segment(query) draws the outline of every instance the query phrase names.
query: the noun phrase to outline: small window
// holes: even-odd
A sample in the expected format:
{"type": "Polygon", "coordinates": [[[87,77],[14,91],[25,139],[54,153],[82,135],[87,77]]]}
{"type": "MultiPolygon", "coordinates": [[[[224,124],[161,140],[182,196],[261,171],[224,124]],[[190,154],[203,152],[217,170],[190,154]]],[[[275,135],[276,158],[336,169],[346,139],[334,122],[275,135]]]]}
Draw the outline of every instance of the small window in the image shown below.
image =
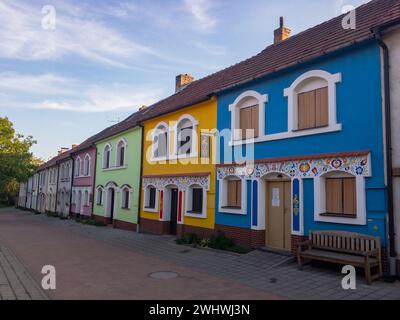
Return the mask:
{"type": "Polygon", "coordinates": [[[240,122],[241,138],[245,140],[246,139],[248,139],[258,137],[259,128],[259,116],[258,105],[257,105],[249,107],[243,108],[240,109],[240,122]],[[253,130],[248,132],[247,131],[247,130],[253,130]]]}
{"type": "Polygon", "coordinates": [[[118,144],[117,149],[117,164],[119,167],[123,167],[125,164],[125,147],[126,149],[125,143],[124,141],[120,141],[118,144]]]}
{"type": "Polygon", "coordinates": [[[156,188],[152,187],[148,187],[148,191],[147,189],[148,195],[148,202],[145,208],[151,209],[155,209],[156,205],[156,188]]]}
{"type": "Polygon", "coordinates": [[[197,213],[201,214],[203,211],[203,189],[201,188],[192,188],[192,207],[190,213],[197,213]]]}
{"type": "Polygon", "coordinates": [[[89,155],[86,155],[85,159],[84,160],[84,176],[89,176],[90,163],[90,159],[89,155]]]}
{"type": "Polygon", "coordinates": [[[356,178],[326,178],[326,215],[356,217],[357,212],[356,193],[356,178]]]}
{"type": "Polygon", "coordinates": [[[102,205],[102,202],[103,192],[102,188],[98,188],[97,190],[97,194],[96,196],[97,202],[96,200],[97,205],[102,205]]]}
{"type": "Polygon", "coordinates": [[[110,162],[111,150],[109,145],[107,145],[104,150],[103,167],[105,169],[110,168],[110,162]]]}
{"type": "Polygon", "coordinates": [[[129,208],[130,198],[130,192],[128,188],[124,188],[126,189],[123,189],[122,196],[122,207],[123,209],[127,209],[129,208]]]}
{"type": "Polygon", "coordinates": [[[237,179],[227,180],[227,207],[230,208],[241,209],[241,197],[242,181],[237,179]]]}
{"type": "Polygon", "coordinates": [[[323,127],[329,125],[328,114],[328,87],[324,87],[322,88],[298,94],[298,130],[302,130],[323,127]]]}
{"type": "Polygon", "coordinates": [[[190,155],[192,151],[193,137],[192,138],[193,132],[193,125],[191,121],[190,120],[186,120],[182,122],[181,122],[178,127],[178,154],[181,155],[190,155]]]}

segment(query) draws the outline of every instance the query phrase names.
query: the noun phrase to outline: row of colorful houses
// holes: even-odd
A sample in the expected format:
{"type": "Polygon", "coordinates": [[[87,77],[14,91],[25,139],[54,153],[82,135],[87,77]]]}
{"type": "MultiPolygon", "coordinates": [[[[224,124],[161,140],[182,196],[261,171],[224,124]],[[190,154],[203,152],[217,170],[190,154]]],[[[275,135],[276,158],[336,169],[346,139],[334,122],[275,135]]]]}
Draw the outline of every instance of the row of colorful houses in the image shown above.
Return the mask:
{"type": "Polygon", "coordinates": [[[21,185],[18,205],[41,213],[52,212],[64,217],[80,215],[103,221],[117,228],[160,234],[175,234],[179,237],[186,233],[195,233],[208,238],[219,230],[245,247],[265,247],[295,252],[298,243],[306,238],[311,230],[328,230],[351,231],[380,237],[392,273],[400,257],[395,250],[400,246],[400,3],[395,0],[375,0],[355,9],[356,29],[343,27],[344,16],[340,16],[293,36],[283,23],[274,33],[274,43],[252,58],[196,81],[188,74],[176,76],[176,93],[148,107],[142,107],[138,112],[67,150],[61,150],[58,155],[40,167],[35,175],[21,185]]]}

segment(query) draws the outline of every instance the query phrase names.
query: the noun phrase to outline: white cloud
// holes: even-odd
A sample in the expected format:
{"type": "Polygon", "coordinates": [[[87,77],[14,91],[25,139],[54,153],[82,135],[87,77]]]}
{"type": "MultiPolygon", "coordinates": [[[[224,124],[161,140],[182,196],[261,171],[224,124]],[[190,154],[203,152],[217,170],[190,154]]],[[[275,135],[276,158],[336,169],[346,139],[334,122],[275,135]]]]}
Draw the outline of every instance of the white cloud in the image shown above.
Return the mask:
{"type": "Polygon", "coordinates": [[[77,6],[72,7],[62,2],[55,4],[56,14],[56,30],[43,30],[41,24],[42,15],[41,7],[29,5],[16,0],[1,0],[0,5],[0,54],[0,58],[7,58],[25,60],[53,60],[68,56],[76,56],[83,57],[92,61],[117,67],[129,67],[128,61],[142,55],[157,55],[151,48],[140,44],[98,21],[86,17],[84,11],[77,6]]]}
{"type": "Polygon", "coordinates": [[[149,105],[159,100],[164,92],[160,88],[140,86],[133,87],[125,84],[112,83],[108,85],[88,84],[76,79],[68,78],[50,74],[36,75],[24,75],[12,73],[0,73],[0,89],[3,96],[0,102],[0,108],[23,108],[44,109],[58,111],[62,110],[66,111],[81,112],[105,112],[115,110],[128,110],[133,112],[139,107],[143,105],[149,105]]]}
{"type": "Polygon", "coordinates": [[[207,32],[212,30],[216,27],[217,23],[217,19],[213,17],[210,13],[213,3],[211,0],[184,0],[185,9],[190,12],[194,18],[197,26],[200,31],[207,32]]]}

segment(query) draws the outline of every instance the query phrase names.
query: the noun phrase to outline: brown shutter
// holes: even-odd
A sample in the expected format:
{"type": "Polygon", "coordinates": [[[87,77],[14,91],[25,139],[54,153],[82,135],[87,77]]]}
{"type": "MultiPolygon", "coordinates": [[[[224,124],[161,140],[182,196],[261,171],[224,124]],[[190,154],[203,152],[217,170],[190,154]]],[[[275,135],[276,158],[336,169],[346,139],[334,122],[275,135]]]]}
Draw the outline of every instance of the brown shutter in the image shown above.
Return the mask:
{"type": "Polygon", "coordinates": [[[315,91],[308,92],[302,93],[298,95],[298,129],[301,130],[305,129],[314,128],[316,119],[315,109],[316,107],[315,102],[315,91]]]}
{"type": "Polygon", "coordinates": [[[236,204],[236,181],[234,180],[228,180],[227,197],[227,206],[230,207],[234,207],[236,204]]]}
{"type": "Polygon", "coordinates": [[[316,90],[316,127],[320,127],[329,125],[328,116],[328,87],[324,87],[316,90]]]}
{"type": "Polygon", "coordinates": [[[341,214],[343,213],[343,209],[342,188],[342,179],[332,179],[328,178],[327,180],[326,178],[326,209],[327,213],[341,214]]]}
{"type": "Polygon", "coordinates": [[[356,201],[356,182],[355,178],[345,178],[347,179],[343,179],[343,202],[344,214],[355,215],[356,215],[356,206],[357,208],[356,201]]]}
{"type": "Polygon", "coordinates": [[[258,106],[251,106],[253,107],[244,108],[240,109],[240,127],[242,134],[242,139],[257,137],[259,132],[258,111],[258,106]],[[246,129],[253,129],[254,131],[254,135],[250,135],[246,138],[246,129]]]}
{"type": "Polygon", "coordinates": [[[237,207],[241,207],[241,183],[243,183],[239,180],[237,180],[236,183],[236,205],[237,207]]]}

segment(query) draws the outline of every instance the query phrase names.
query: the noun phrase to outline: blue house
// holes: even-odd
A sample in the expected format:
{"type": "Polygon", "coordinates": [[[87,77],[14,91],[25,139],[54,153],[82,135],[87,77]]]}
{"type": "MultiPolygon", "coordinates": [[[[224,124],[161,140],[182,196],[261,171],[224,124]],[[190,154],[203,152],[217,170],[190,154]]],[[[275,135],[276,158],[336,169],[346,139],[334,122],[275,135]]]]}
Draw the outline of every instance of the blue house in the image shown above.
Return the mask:
{"type": "Polygon", "coordinates": [[[216,228],[244,245],[254,247],[267,247],[295,252],[298,242],[304,241],[312,230],[335,230],[356,232],[381,237],[382,247],[387,245],[387,188],[385,182],[384,132],[382,111],[381,48],[370,28],[380,23],[393,1],[372,1],[356,9],[358,19],[356,29],[344,29],[342,21],[347,17],[338,17],[292,37],[281,19],[281,27],[275,31],[275,43],[256,56],[232,68],[236,70],[239,81],[218,91],[218,130],[222,136],[219,146],[220,157],[217,167],[216,228]]]}

